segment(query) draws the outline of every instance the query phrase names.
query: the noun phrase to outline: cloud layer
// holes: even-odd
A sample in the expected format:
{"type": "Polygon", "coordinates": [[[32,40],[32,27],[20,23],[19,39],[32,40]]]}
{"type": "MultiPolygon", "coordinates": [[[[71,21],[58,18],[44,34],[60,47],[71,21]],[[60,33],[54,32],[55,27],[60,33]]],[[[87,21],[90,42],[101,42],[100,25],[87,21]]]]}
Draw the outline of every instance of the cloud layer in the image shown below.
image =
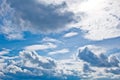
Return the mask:
{"type": "Polygon", "coordinates": [[[43,33],[58,32],[67,28],[69,24],[69,27],[78,27],[85,32],[84,37],[85,38],[93,40],[101,40],[110,38],[119,37],[120,30],[119,25],[120,27],[120,10],[119,12],[120,7],[119,4],[120,6],[119,0],[110,0],[112,1],[100,0],[95,1],[93,0],[88,0],[90,1],[82,0],[78,1],[68,0],[67,1],[63,0],[57,2],[54,0],[47,1],[39,0],[25,0],[27,1],[21,0],[15,0],[17,1],[11,0],[3,0],[0,7],[1,9],[0,14],[1,18],[0,19],[2,22],[0,22],[1,26],[0,31],[0,33],[4,34],[8,39],[17,39],[15,38],[21,39],[24,37],[23,36],[22,32],[27,31],[29,31],[33,33],[43,33]],[[77,21],[77,23],[73,23],[75,21],[77,21]],[[20,37],[15,37],[18,36],[20,37]],[[72,21],[72,25],[71,24],[72,21]]]}
{"type": "Polygon", "coordinates": [[[120,76],[118,75],[120,74],[119,71],[120,70],[119,67],[102,67],[92,66],[88,63],[84,61],[80,60],[67,59],[65,60],[59,60],[57,61],[52,59],[48,57],[44,57],[39,55],[34,51],[21,51],[18,56],[12,57],[1,56],[0,59],[0,78],[3,79],[10,79],[15,80],[15,79],[19,80],[24,79],[29,79],[34,80],[32,79],[38,80],[40,79],[45,80],[49,80],[53,79],[58,80],[69,80],[73,79],[77,80],[84,79],[82,80],[87,79],[96,80],[100,79],[115,80],[119,80],[120,76]]]}

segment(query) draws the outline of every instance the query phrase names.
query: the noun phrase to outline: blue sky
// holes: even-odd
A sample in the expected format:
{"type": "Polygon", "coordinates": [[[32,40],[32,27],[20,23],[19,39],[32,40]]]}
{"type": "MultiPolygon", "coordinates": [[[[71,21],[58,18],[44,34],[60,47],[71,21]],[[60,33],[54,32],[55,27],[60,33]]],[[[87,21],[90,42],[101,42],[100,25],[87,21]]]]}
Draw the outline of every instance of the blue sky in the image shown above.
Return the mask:
{"type": "MultiPolygon", "coordinates": [[[[98,56],[101,53],[103,53],[110,59],[112,54],[120,53],[120,6],[119,0],[86,0],[53,0],[48,0],[50,1],[44,0],[1,0],[0,3],[0,53],[1,59],[4,58],[4,59],[8,58],[8,60],[3,60],[8,62],[4,62],[3,64],[8,63],[10,58],[11,59],[12,58],[14,63],[14,58],[16,61],[16,55],[17,57],[18,55],[17,60],[21,59],[24,63],[24,58],[28,59],[29,62],[29,58],[31,54],[32,55],[29,63],[24,64],[19,62],[17,63],[16,64],[18,68],[23,69],[17,65],[20,63],[22,66],[31,70],[26,64],[33,65],[32,60],[34,60],[34,56],[41,59],[41,58],[37,56],[45,57],[49,57],[57,61],[61,60],[61,65],[65,61],[64,65],[68,60],[68,63],[73,64],[74,61],[70,61],[69,59],[73,59],[77,57],[78,51],[86,47],[86,46],[90,48],[90,49],[94,54],[98,56]],[[26,55],[23,54],[24,52],[26,55]],[[29,56],[27,56],[28,53],[29,56]]],[[[51,60],[44,58],[51,64],[53,64],[51,60]]],[[[81,63],[82,62],[75,62],[74,66],[75,65],[79,66],[77,65],[81,63]]],[[[68,68],[68,65],[64,66],[68,68]]],[[[0,72],[2,72],[1,69],[0,72]]],[[[107,72],[106,75],[108,75],[107,72]]]]}

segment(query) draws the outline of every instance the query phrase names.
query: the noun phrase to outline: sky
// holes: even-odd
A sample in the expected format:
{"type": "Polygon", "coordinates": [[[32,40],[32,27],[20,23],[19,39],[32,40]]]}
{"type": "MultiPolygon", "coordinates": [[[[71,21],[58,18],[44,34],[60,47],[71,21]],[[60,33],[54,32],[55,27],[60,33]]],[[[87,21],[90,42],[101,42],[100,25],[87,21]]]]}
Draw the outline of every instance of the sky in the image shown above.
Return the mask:
{"type": "MultiPolygon", "coordinates": [[[[34,51],[36,56],[49,57],[53,59],[62,61],[67,59],[67,60],[75,58],[78,53],[79,49],[83,48],[88,47],[94,52],[95,50],[95,54],[98,55],[101,53],[105,53],[106,56],[108,56],[115,53],[120,53],[120,5],[119,0],[66,0],[33,0],[0,0],[0,55],[2,58],[11,57],[15,58],[16,56],[26,56],[22,54],[19,53],[21,52],[25,53],[34,51]]],[[[3,63],[7,63],[9,62],[5,62],[3,63]]],[[[23,59],[23,57],[22,58],[19,59],[23,59]]]]}

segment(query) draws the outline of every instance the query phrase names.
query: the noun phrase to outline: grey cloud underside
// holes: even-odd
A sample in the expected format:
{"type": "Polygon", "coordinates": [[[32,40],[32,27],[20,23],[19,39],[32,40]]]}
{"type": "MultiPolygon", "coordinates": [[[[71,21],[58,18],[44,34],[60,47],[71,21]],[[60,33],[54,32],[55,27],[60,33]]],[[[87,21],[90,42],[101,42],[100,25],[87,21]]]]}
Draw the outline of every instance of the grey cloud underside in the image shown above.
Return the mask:
{"type": "Polygon", "coordinates": [[[15,15],[16,15],[15,17],[19,19],[21,18],[25,23],[29,23],[29,26],[25,26],[25,30],[26,28],[31,31],[44,32],[51,32],[59,30],[61,30],[65,29],[65,28],[67,24],[73,21],[73,13],[71,12],[65,11],[67,12],[61,13],[58,11],[61,7],[62,8],[66,7],[66,4],[65,3],[58,5],[54,5],[50,4],[48,5],[41,3],[40,3],[35,0],[7,0],[7,2],[11,5],[9,6],[15,10],[15,15]]]}
{"type": "Polygon", "coordinates": [[[120,57],[117,56],[120,56],[119,52],[117,55],[115,53],[110,55],[111,56],[106,56],[105,53],[103,55],[102,52],[99,56],[99,57],[94,54],[94,53],[90,51],[88,47],[84,48],[86,49],[80,50],[79,51],[78,58],[83,60],[89,63],[94,66],[103,67],[119,67],[120,59],[120,57]]]}

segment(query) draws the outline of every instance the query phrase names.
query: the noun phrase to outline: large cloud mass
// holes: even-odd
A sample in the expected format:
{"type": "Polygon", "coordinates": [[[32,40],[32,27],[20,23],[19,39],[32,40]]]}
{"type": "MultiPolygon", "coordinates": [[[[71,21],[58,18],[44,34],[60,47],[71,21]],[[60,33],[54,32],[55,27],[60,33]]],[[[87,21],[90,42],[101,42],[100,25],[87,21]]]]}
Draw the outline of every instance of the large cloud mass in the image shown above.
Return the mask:
{"type": "MultiPolygon", "coordinates": [[[[6,34],[8,38],[16,38],[14,34],[19,34],[23,33],[20,31],[31,31],[33,33],[44,33],[57,32],[63,30],[67,27],[67,24],[73,21],[73,13],[65,10],[64,9],[67,5],[65,3],[57,4],[56,5],[43,3],[42,1],[32,0],[3,0],[0,7],[2,11],[0,11],[0,15],[2,20],[1,24],[0,22],[2,28],[1,29],[1,33],[6,34]],[[7,27],[7,31],[6,29],[7,27]],[[10,35],[11,33],[11,37],[10,35]]],[[[22,36],[19,37],[22,38],[22,36]]]]}
{"type": "MultiPolygon", "coordinates": [[[[101,40],[110,38],[119,37],[120,35],[120,27],[119,29],[120,25],[120,5],[119,0],[87,0],[86,2],[86,0],[81,3],[80,1],[79,4],[81,5],[75,5],[79,7],[78,11],[77,9],[76,11],[77,7],[75,7],[76,12],[72,11],[75,12],[73,13],[80,14],[80,20],[77,20],[80,22],[75,26],[79,26],[84,32],[85,30],[85,35],[84,37],[88,39],[95,40],[101,40]]],[[[70,9],[73,10],[75,9],[70,9]]]]}
{"type": "Polygon", "coordinates": [[[24,31],[30,31],[33,33],[42,33],[57,32],[66,29],[66,26],[71,26],[71,25],[71,21],[73,24],[72,26],[77,27],[78,27],[85,32],[84,38],[90,39],[93,40],[101,40],[110,38],[119,37],[120,31],[120,8],[119,4],[120,6],[119,0],[95,0],[78,0],[80,1],[72,0],[66,0],[68,1],[62,0],[57,0],[59,1],[53,0],[48,0],[50,1],[42,0],[3,0],[5,1],[1,1],[0,12],[0,20],[2,20],[2,22],[0,22],[1,26],[0,33],[2,33],[6,35],[8,39],[16,38],[20,39],[23,38],[22,33],[24,31]],[[16,35],[20,37],[19,38],[17,37],[16,36],[16,35]],[[77,24],[75,23],[72,22],[76,22],[77,22],[77,24]]]}

